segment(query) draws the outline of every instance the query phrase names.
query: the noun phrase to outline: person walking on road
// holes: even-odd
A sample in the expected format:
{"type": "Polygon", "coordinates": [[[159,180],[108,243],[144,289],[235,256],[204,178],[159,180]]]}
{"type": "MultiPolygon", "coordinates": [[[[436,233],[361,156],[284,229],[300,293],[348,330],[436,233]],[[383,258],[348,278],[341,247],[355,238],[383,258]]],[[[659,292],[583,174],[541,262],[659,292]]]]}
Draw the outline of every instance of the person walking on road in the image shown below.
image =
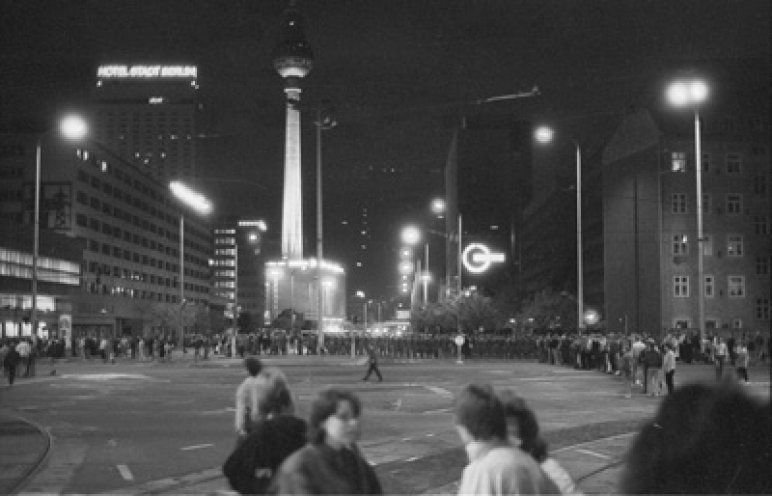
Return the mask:
{"type": "Polygon", "coordinates": [[[674,377],[676,369],[676,362],[674,350],[674,346],[669,342],[666,346],[666,351],[664,355],[662,369],[665,376],[665,382],[667,387],[668,395],[673,394],[674,388],[674,377]]]}
{"type": "Polygon", "coordinates": [[[748,369],[750,358],[750,354],[744,340],[739,342],[736,348],[736,369],[738,378],[743,379],[746,384],[750,383],[749,382],[748,369]]]}
{"type": "Polygon", "coordinates": [[[262,389],[265,385],[265,376],[261,376],[262,364],[258,358],[250,357],[245,360],[244,363],[248,373],[248,377],[237,387],[235,398],[236,409],[235,416],[235,429],[239,440],[245,439],[250,432],[254,422],[258,421],[259,417],[259,399],[262,389]]]}
{"type": "Polygon", "coordinates": [[[724,365],[726,361],[728,352],[726,343],[723,338],[717,336],[714,346],[714,360],[716,379],[717,382],[721,381],[723,374],[724,365]]]}
{"type": "Polygon", "coordinates": [[[17,371],[20,361],[20,355],[16,350],[16,346],[14,342],[10,342],[3,361],[3,367],[9,382],[10,387],[14,384],[17,371]]]}
{"type": "Polygon", "coordinates": [[[382,376],[380,371],[378,367],[378,359],[377,354],[375,350],[372,346],[367,346],[368,360],[368,369],[365,376],[363,377],[362,381],[368,381],[371,373],[374,372],[378,378],[378,382],[382,382],[382,376]]]}
{"type": "MultiPolygon", "coordinates": [[[[223,472],[232,488],[242,494],[263,494],[271,492],[270,485],[281,463],[291,454],[305,445],[306,439],[306,422],[294,415],[294,403],[284,375],[276,369],[276,373],[270,374],[258,397],[259,419],[254,425],[252,431],[246,439],[236,447],[223,466],[223,472]]],[[[269,373],[269,368],[262,373],[269,373]]]]}

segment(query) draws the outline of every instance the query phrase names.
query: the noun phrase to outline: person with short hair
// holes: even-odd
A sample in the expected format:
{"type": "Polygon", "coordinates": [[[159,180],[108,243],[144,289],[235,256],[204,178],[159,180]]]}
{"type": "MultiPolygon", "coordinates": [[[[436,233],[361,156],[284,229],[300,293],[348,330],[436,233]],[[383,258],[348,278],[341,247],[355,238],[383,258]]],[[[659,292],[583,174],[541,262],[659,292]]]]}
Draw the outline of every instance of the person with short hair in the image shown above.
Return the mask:
{"type": "Polygon", "coordinates": [[[736,357],[736,371],[739,379],[743,379],[747,385],[749,382],[748,370],[750,359],[750,353],[748,348],[746,345],[745,340],[741,340],[737,345],[735,349],[736,357]]]}
{"type": "Polygon", "coordinates": [[[280,467],[274,482],[276,493],[285,495],[338,494],[382,494],[381,485],[373,469],[365,459],[356,444],[360,435],[359,421],[362,409],[359,399],[353,392],[331,388],[320,392],[312,404],[308,423],[307,444],[287,458],[280,467]]]}
{"type": "Polygon", "coordinates": [[[663,369],[668,394],[672,394],[674,390],[674,377],[676,369],[676,362],[674,350],[674,346],[670,343],[666,343],[666,350],[663,358],[662,371],[663,369]]]}
{"type": "Polygon", "coordinates": [[[242,441],[249,433],[253,423],[258,420],[259,412],[259,399],[261,390],[265,385],[265,378],[260,376],[261,371],[263,367],[259,359],[251,357],[244,360],[245,367],[248,373],[248,377],[239,385],[236,391],[235,401],[236,405],[235,420],[235,428],[238,438],[242,441]]]}
{"type": "Polygon", "coordinates": [[[463,389],[457,398],[455,413],[455,426],[467,453],[469,462],[464,469],[458,495],[485,495],[542,494],[554,492],[554,487],[543,473],[534,459],[521,449],[510,444],[507,437],[507,425],[504,407],[490,385],[476,385],[472,384],[463,389]]]}
{"type": "Polygon", "coordinates": [[[666,396],[654,418],[643,426],[628,450],[620,484],[621,494],[772,494],[772,410],[768,399],[763,401],[750,395],[734,381],[723,381],[717,384],[691,384],[682,386],[671,395],[666,396]]]}
{"type": "Polygon", "coordinates": [[[284,374],[276,368],[267,368],[260,372],[266,376],[265,382],[258,392],[258,410],[259,420],[255,422],[248,437],[236,447],[223,466],[223,472],[232,488],[242,494],[262,494],[270,492],[271,484],[280,465],[288,456],[305,444],[306,423],[294,415],[294,402],[284,374]]]}

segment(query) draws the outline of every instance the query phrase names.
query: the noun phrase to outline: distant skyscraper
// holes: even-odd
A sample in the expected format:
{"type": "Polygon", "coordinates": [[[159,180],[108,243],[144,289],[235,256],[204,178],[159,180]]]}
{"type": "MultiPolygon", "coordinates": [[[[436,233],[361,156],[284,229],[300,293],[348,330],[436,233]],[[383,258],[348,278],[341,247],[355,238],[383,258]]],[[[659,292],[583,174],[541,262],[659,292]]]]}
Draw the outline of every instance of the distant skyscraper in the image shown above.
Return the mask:
{"type": "Polygon", "coordinates": [[[172,179],[194,181],[198,172],[196,168],[196,118],[199,108],[198,100],[197,67],[189,65],[116,65],[100,65],[97,70],[97,79],[93,94],[93,113],[91,117],[94,141],[104,145],[112,152],[163,182],[172,179]]]}

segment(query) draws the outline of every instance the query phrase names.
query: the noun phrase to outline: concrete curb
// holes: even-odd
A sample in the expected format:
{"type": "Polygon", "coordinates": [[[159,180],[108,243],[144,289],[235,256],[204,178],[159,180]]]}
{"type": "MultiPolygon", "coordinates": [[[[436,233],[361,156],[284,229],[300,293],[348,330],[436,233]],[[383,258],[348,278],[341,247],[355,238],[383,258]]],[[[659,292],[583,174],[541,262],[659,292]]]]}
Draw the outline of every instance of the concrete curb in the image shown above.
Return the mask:
{"type": "MultiPolygon", "coordinates": [[[[35,436],[41,438],[42,443],[36,443],[28,441],[22,441],[18,443],[12,443],[6,442],[0,443],[0,459],[2,463],[0,467],[6,467],[10,465],[19,475],[6,478],[9,482],[0,489],[12,495],[18,493],[43,467],[51,452],[53,445],[53,440],[49,432],[36,423],[22,417],[0,414],[0,435],[11,433],[17,428],[14,424],[26,426],[26,432],[22,432],[20,437],[35,436]],[[5,460],[24,460],[23,454],[27,455],[31,461],[26,461],[23,468],[18,467],[19,463],[8,464],[5,460]],[[42,449],[32,449],[36,444],[42,444],[42,449]],[[25,453],[25,449],[31,452],[25,453]]],[[[4,468],[2,472],[13,473],[13,469],[7,472],[4,468]]]]}

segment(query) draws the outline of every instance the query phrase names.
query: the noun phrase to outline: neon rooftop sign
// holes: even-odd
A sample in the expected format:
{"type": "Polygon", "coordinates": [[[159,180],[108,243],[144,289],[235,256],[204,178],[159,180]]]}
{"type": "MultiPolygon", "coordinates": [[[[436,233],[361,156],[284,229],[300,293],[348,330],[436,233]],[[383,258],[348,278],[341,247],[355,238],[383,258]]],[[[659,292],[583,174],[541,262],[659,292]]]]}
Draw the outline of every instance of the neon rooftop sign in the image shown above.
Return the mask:
{"type": "Polygon", "coordinates": [[[97,67],[97,78],[197,78],[197,67],[190,65],[134,65],[130,66],[124,65],[105,65],[97,67]]]}

